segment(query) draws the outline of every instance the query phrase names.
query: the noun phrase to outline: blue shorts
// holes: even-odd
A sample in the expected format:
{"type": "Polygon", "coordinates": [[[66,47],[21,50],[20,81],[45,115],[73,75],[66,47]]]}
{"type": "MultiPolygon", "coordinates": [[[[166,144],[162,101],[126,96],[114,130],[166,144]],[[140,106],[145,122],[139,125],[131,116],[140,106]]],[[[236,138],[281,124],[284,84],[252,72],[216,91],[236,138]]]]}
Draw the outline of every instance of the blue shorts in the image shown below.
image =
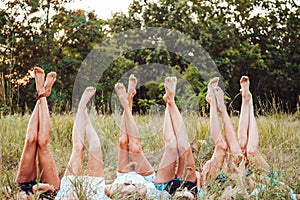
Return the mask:
{"type": "MultiPolygon", "coordinates": [[[[168,186],[169,182],[165,183],[159,183],[155,184],[156,189],[160,191],[166,190],[167,186],[168,186]]],[[[181,178],[174,178],[176,179],[172,179],[175,180],[181,181],[181,178]]]]}
{"type": "Polygon", "coordinates": [[[168,192],[172,195],[173,194],[179,189],[180,190],[186,188],[195,196],[196,196],[198,192],[197,188],[197,184],[196,182],[184,181],[180,178],[175,178],[167,183],[163,183],[155,184],[157,190],[162,191],[164,190],[168,192]]]}

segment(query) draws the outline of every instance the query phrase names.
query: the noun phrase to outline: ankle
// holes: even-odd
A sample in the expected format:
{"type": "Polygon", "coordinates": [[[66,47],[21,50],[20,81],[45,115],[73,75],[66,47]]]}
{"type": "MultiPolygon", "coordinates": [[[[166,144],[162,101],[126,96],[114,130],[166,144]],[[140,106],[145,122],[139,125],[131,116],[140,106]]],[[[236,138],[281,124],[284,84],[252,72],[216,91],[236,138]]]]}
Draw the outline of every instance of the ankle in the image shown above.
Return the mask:
{"type": "Polygon", "coordinates": [[[38,89],[37,90],[39,96],[46,93],[46,89],[43,87],[38,89]]]}

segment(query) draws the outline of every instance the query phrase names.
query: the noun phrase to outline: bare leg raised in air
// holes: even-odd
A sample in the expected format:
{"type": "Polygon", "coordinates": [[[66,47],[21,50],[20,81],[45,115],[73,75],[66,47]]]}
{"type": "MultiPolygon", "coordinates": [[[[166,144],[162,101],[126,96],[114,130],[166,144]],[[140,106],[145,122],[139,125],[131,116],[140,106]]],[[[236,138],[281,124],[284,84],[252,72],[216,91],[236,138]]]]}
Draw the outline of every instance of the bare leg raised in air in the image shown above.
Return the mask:
{"type": "Polygon", "coordinates": [[[163,130],[165,147],[163,156],[156,177],[155,182],[159,190],[166,190],[175,197],[181,197],[194,198],[197,190],[196,185],[197,180],[195,166],[195,162],[193,157],[192,152],[184,122],[178,109],[175,103],[175,94],[177,81],[176,77],[167,77],[164,84],[166,92],[164,96],[164,101],[166,102],[166,106],[164,124],[164,128],[163,130]]]}
{"type": "Polygon", "coordinates": [[[126,90],[123,84],[119,83],[115,85],[115,90],[118,96],[122,106],[124,110],[124,117],[127,136],[128,138],[129,154],[131,158],[133,163],[135,163],[135,164],[134,168],[137,173],[143,176],[147,176],[154,173],[154,171],[152,167],[146,158],[142,150],[140,143],[140,137],[137,126],[135,122],[129,105],[128,96],[126,92],[126,90]]]}
{"type": "Polygon", "coordinates": [[[211,159],[203,166],[203,170],[201,174],[202,182],[202,186],[203,184],[204,188],[212,181],[216,179],[220,171],[223,166],[228,146],[222,134],[221,130],[221,126],[219,120],[218,114],[218,110],[216,98],[214,91],[215,87],[217,87],[219,79],[220,78],[216,77],[209,82],[208,87],[208,93],[206,97],[206,101],[210,104],[210,130],[211,136],[214,142],[215,147],[214,152],[211,159]]]}
{"type": "Polygon", "coordinates": [[[38,94],[38,99],[29,121],[26,136],[24,147],[16,177],[16,181],[24,192],[18,194],[19,198],[27,198],[26,195],[31,196],[37,191],[39,195],[46,192],[51,194],[60,187],[58,175],[55,163],[50,146],[50,134],[51,130],[50,117],[46,97],[50,96],[52,86],[56,79],[56,72],[50,72],[47,76],[45,83],[44,80],[44,72],[40,67],[35,67],[34,71],[36,83],[36,87],[38,94]],[[36,181],[37,175],[37,169],[36,158],[38,155],[39,167],[41,175],[41,179],[36,181]]]}
{"type": "Polygon", "coordinates": [[[254,114],[254,109],[253,104],[252,95],[249,90],[249,88],[250,82],[248,77],[244,76],[241,79],[241,90],[243,101],[243,105],[241,106],[248,107],[249,112],[248,113],[246,112],[249,123],[248,130],[248,134],[246,150],[248,160],[252,161],[253,162],[259,167],[263,169],[268,173],[270,172],[270,167],[263,157],[262,156],[258,148],[259,143],[258,130],[256,123],[256,120],[254,114]]]}

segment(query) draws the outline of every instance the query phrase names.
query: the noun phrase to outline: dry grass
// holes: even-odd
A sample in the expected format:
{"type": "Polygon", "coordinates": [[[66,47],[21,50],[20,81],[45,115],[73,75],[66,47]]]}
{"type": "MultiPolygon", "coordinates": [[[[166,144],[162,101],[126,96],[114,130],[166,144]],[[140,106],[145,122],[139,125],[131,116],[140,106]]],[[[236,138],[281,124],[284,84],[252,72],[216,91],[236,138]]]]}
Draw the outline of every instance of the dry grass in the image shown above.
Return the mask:
{"type": "MultiPolygon", "coordinates": [[[[262,153],[270,165],[278,172],[280,181],[284,182],[300,194],[300,132],[299,113],[294,115],[290,115],[279,113],[275,113],[265,116],[259,116],[257,120],[260,142],[259,146],[262,153]]],[[[8,192],[10,192],[12,198],[17,190],[13,182],[22,150],[28,121],[30,116],[28,115],[22,116],[12,115],[0,117],[1,148],[2,152],[2,168],[0,176],[0,198],[5,199],[8,192]]],[[[100,137],[104,154],[105,164],[105,179],[108,184],[115,178],[116,167],[117,163],[118,129],[120,121],[120,115],[113,115],[109,116],[99,115],[91,115],[94,126],[100,137]]],[[[142,139],[142,143],[143,149],[147,157],[156,170],[159,164],[163,149],[162,128],[163,114],[151,115],[142,116],[134,116],[138,125],[142,139]]],[[[52,129],[51,143],[54,156],[60,176],[61,177],[64,171],[70,155],[72,146],[71,139],[71,133],[74,116],[68,114],[63,115],[51,115],[52,129]]],[[[214,148],[209,135],[209,121],[207,117],[200,117],[194,113],[184,113],[183,115],[185,122],[194,151],[194,157],[199,171],[203,165],[210,157],[214,148]]],[[[266,199],[278,199],[287,197],[281,188],[269,187],[267,191],[260,194],[259,198],[266,199]]],[[[215,190],[211,190],[210,198],[220,198],[220,187],[215,190]]],[[[232,197],[236,199],[242,199],[248,197],[235,193],[232,197]]],[[[237,128],[238,117],[233,117],[234,126],[237,128]]]]}

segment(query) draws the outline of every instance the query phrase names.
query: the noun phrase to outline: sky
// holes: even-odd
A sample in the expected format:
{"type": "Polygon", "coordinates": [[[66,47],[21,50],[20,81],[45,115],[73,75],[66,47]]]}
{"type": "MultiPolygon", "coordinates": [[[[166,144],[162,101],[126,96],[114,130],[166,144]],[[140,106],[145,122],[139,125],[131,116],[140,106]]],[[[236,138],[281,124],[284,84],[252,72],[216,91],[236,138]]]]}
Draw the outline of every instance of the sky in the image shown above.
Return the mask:
{"type": "MultiPolygon", "coordinates": [[[[112,17],[112,14],[116,12],[120,12],[127,13],[129,5],[134,1],[132,0],[73,0],[73,1],[67,4],[66,5],[67,8],[72,9],[81,9],[87,11],[92,11],[94,10],[98,17],[103,19],[107,19],[112,17]]],[[[253,15],[259,13],[264,14],[264,13],[261,9],[257,9],[253,11],[253,15]]],[[[294,1],[296,5],[300,6],[300,0],[292,0],[294,1]]],[[[2,1],[0,1],[0,8],[4,8],[4,5],[2,1]]],[[[158,0],[149,0],[151,2],[156,1],[158,0]]]]}
{"type": "Polygon", "coordinates": [[[70,3],[65,7],[73,9],[81,9],[87,11],[91,11],[95,10],[95,12],[99,18],[106,19],[111,17],[113,13],[121,11],[125,13],[127,13],[128,8],[130,4],[133,0],[73,0],[75,1],[70,3]]]}
{"type": "MultiPolygon", "coordinates": [[[[66,7],[70,9],[81,9],[87,11],[92,11],[94,10],[98,17],[103,19],[107,19],[111,17],[112,13],[119,12],[127,13],[128,8],[130,4],[133,0],[74,0],[73,2],[66,4],[66,7]]],[[[0,2],[0,8],[4,8],[5,7],[3,2],[1,0],[0,2]]]]}

